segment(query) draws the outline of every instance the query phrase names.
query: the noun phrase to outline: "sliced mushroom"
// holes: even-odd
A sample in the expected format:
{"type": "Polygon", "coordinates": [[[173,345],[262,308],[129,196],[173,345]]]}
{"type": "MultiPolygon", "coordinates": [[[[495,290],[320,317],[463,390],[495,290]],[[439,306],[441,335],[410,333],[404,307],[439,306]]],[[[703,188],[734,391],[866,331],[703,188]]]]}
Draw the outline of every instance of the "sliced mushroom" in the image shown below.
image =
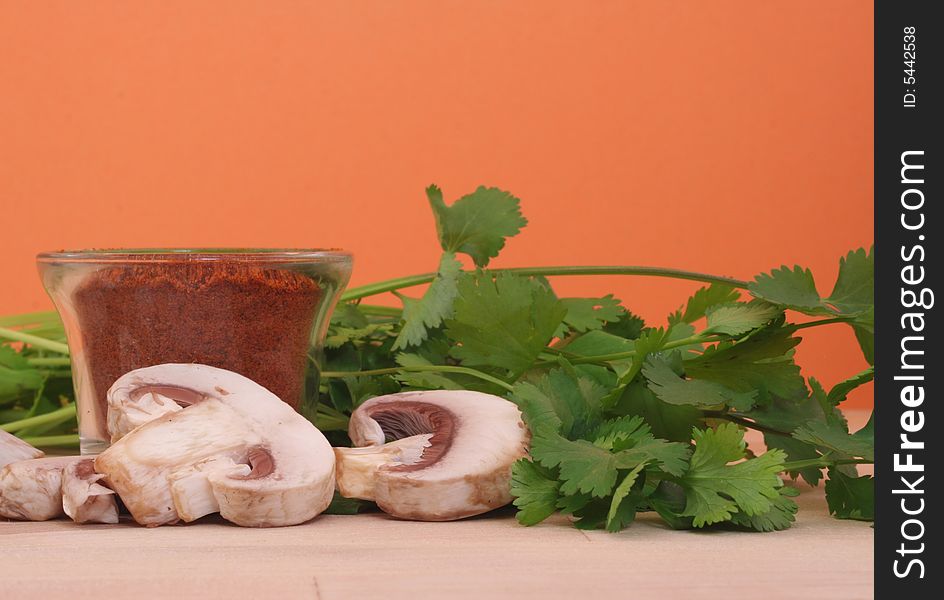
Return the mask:
{"type": "Polygon", "coordinates": [[[349,424],[349,435],[357,448],[336,448],[339,491],[343,496],[375,501],[382,510],[399,518],[429,521],[446,521],[477,515],[508,504],[513,499],[510,492],[511,464],[528,453],[529,434],[515,404],[496,396],[472,391],[424,391],[393,394],[370,399],[354,411],[349,424]]]}
{"type": "Polygon", "coordinates": [[[62,482],[63,469],[84,459],[79,456],[67,456],[32,459],[11,463],[0,469],[0,516],[12,519],[35,521],[43,521],[58,517],[63,515],[62,482]]]}
{"type": "Polygon", "coordinates": [[[102,523],[113,524],[118,522],[118,510],[114,492],[98,482],[105,476],[94,472],[94,459],[89,458],[69,463],[63,470],[61,487],[62,493],[62,506],[66,515],[70,517],[77,523],[102,523]]]}
{"type": "Polygon", "coordinates": [[[0,430],[0,468],[14,462],[38,458],[44,456],[43,452],[37,449],[13,435],[1,429],[0,430]]]}
{"type": "MultiPolygon", "coordinates": [[[[105,475],[105,483],[116,491],[137,522],[152,526],[192,520],[217,511],[226,519],[243,526],[285,526],[308,521],[329,506],[334,490],[334,456],[325,437],[307,420],[265,388],[236,373],[204,365],[190,364],[165,364],[133,371],[120,378],[109,391],[109,399],[121,394],[138,399],[154,394],[180,402],[182,398],[192,402],[180,411],[170,411],[130,431],[95,459],[95,470],[105,475]]],[[[109,410],[123,410],[110,401],[109,410]]]]}
{"type": "Polygon", "coordinates": [[[190,390],[155,384],[151,381],[156,373],[140,373],[140,371],[131,371],[137,375],[130,377],[123,377],[114,384],[107,394],[107,427],[112,444],[134,429],[163,415],[180,411],[184,405],[189,405],[203,399],[203,396],[190,390]]]}

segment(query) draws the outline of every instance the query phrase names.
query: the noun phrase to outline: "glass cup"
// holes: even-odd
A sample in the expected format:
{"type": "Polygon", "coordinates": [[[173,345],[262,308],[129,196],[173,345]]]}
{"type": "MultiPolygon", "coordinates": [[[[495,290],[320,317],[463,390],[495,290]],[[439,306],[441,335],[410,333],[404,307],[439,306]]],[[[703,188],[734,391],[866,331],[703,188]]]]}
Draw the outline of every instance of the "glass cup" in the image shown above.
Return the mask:
{"type": "Polygon", "coordinates": [[[313,249],[122,249],[100,251],[53,252],[39,254],[37,260],[42,280],[63,321],[70,348],[82,454],[97,454],[108,446],[110,437],[106,428],[106,394],[114,381],[130,370],[166,363],[200,363],[237,372],[263,385],[312,421],[317,407],[321,351],[331,313],[351,274],[352,255],[341,251],[313,249]]]}

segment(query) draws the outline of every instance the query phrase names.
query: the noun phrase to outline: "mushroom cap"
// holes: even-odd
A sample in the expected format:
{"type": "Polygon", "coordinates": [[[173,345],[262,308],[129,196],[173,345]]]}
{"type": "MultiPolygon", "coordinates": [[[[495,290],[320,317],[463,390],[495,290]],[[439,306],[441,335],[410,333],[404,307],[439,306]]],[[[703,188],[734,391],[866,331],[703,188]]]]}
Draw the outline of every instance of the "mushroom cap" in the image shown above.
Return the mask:
{"type": "Polygon", "coordinates": [[[13,435],[1,429],[0,430],[0,468],[2,468],[10,463],[43,457],[44,453],[13,435]]]}
{"type": "Polygon", "coordinates": [[[98,482],[105,476],[94,472],[94,458],[85,458],[81,460],[72,462],[63,469],[61,486],[62,496],[62,506],[65,513],[77,523],[100,523],[113,524],[118,523],[118,510],[114,492],[98,482]]]}
{"type": "Polygon", "coordinates": [[[11,463],[0,469],[0,516],[12,519],[35,521],[44,521],[63,515],[63,503],[61,489],[63,468],[84,459],[80,456],[66,456],[31,459],[11,463]]]}
{"type": "MultiPolygon", "coordinates": [[[[327,440],[313,425],[267,389],[241,375],[223,369],[197,364],[165,364],[133,371],[119,378],[108,393],[110,399],[120,394],[132,400],[155,395],[176,400],[183,398],[189,403],[180,411],[168,411],[125,434],[95,459],[95,469],[117,493],[138,523],[153,526],[184,520],[189,521],[214,512],[241,526],[286,526],[309,520],[327,508],[334,491],[334,455],[327,440]]],[[[137,403],[110,402],[109,411],[131,411],[139,409],[137,403]]]]}
{"type": "Polygon", "coordinates": [[[496,396],[472,391],[416,391],[371,398],[355,410],[349,423],[349,435],[358,448],[335,448],[338,459],[338,484],[342,495],[373,500],[387,513],[405,519],[436,521],[453,520],[483,513],[507,504],[512,500],[510,485],[512,463],[526,455],[530,436],[517,407],[509,401],[496,396]]]}

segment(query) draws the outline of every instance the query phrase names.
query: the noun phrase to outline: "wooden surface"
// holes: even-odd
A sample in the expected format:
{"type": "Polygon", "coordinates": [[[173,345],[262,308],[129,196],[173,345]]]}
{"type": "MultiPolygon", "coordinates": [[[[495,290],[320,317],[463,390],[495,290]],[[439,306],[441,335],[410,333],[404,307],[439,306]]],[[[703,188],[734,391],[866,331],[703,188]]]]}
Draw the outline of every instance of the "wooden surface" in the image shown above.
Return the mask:
{"type": "MultiPolygon", "coordinates": [[[[264,530],[240,529],[217,519],[188,525],[146,529],[129,522],[110,526],[80,526],[64,521],[41,523],[0,522],[0,596],[3,600],[113,598],[261,598],[334,600],[366,598],[373,600],[440,598],[588,599],[592,598],[815,599],[863,599],[872,597],[873,532],[868,523],[830,519],[821,489],[803,489],[797,523],[787,531],[761,534],[730,531],[672,532],[653,515],[641,515],[635,524],[619,534],[577,531],[560,516],[530,529],[516,525],[511,509],[488,516],[452,523],[401,522],[377,513],[353,516],[322,516],[303,526],[264,530]]],[[[865,421],[858,414],[849,421],[865,421]]]]}

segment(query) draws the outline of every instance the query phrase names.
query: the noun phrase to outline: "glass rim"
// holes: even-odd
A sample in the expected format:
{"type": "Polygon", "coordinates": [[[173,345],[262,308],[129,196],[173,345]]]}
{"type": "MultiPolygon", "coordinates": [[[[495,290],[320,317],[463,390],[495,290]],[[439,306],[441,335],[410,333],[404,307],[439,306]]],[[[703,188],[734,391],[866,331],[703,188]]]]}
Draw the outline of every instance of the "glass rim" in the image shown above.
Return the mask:
{"type": "Polygon", "coordinates": [[[68,250],[38,253],[36,259],[38,263],[152,263],[156,262],[175,263],[210,262],[314,263],[351,263],[353,258],[352,254],[341,249],[329,248],[241,248],[217,247],[215,248],[131,248],[68,250]]]}

